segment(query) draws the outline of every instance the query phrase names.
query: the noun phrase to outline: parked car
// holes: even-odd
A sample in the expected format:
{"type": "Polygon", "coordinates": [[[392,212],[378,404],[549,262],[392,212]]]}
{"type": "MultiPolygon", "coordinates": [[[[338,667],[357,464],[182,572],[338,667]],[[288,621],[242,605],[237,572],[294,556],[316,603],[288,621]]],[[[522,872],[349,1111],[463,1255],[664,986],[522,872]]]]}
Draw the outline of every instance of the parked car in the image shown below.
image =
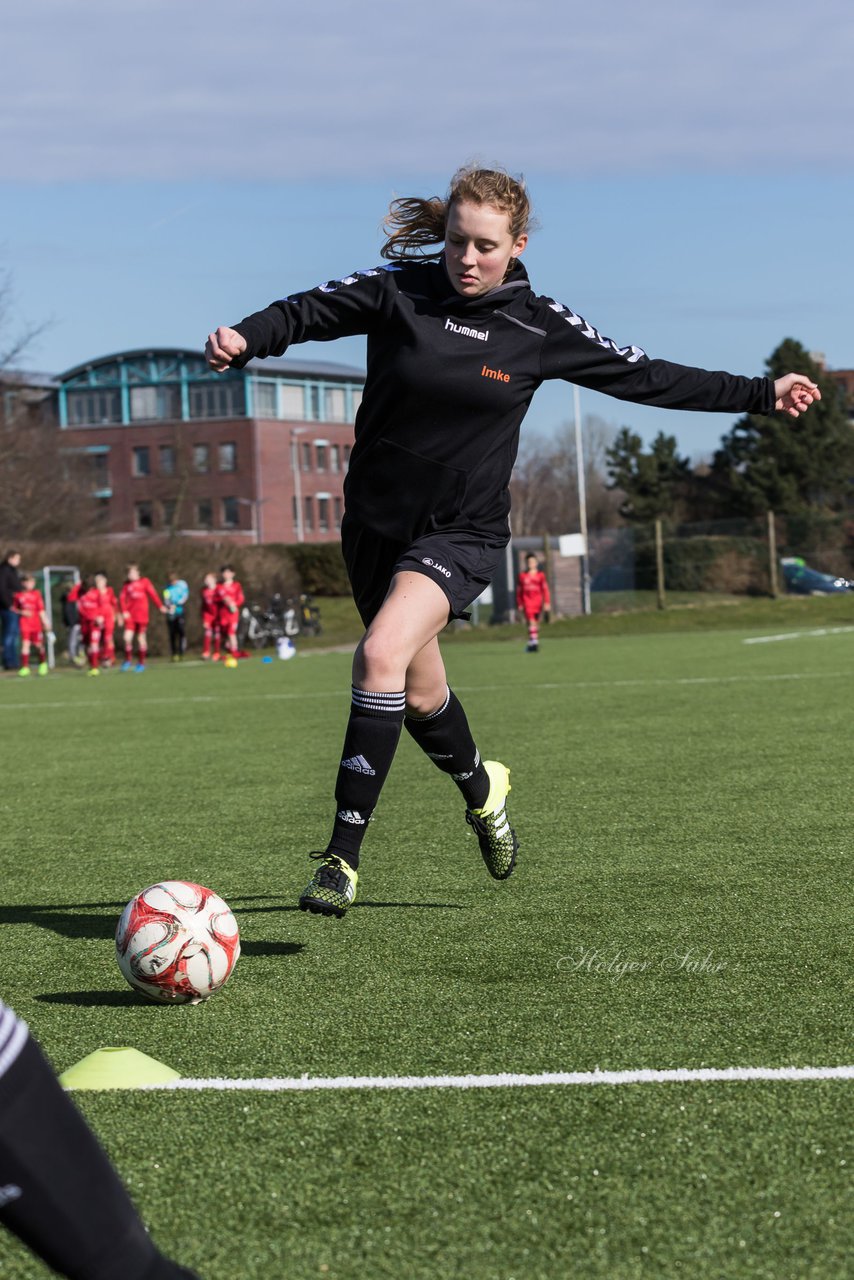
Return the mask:
{"type": "Polygon", "coordinates": [[[854,590],[854,584],[846,578],[822,573],[810,568],[801,557],[787,557],[780,561],[786,587],[789,593],[808,595],[819,595],[839,593],[854,590]]]}

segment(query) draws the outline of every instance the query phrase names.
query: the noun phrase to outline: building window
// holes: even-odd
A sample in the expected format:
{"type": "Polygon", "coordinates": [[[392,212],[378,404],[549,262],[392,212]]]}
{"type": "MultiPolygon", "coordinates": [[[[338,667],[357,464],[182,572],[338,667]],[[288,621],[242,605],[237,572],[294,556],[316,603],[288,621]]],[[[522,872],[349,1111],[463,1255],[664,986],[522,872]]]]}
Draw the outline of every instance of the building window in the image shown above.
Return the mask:
{"type": "Polygon", "coordinates": [[[135,504],[134,509],[134,523],[136,531],[145,531],[153,529],[153,507],[151,502],[143,501],[135,504]]]}
{"type": "Polygon", "coordinates": [[[236,497],[231,496],[222,498],[222,528],[236,528],[239,524],[238,501],[236,497]]]}
{"type": "Polygon", "coordinates": [[[109,528],[110,520],[110,499],[107,497],[99,497],[96,501],[95,519],[96,525],[101,531],[109,528]]]}
{"type": "Polygon", "coordinates": [[[340,531],[341,527],[343,508],[342,498],[338,497],[333,498],[334,522],[335,531],[340,531]]]}
{"type": "Polygon", "coordinates": [[[352,412],[355,419],[356,413],[362,402],[362,389],[354,390],[352,394],[352,412]]]}
{"type": "Polygon", "coordinates": [[[325,391],[325,419],[333,422],[344,422],[346,417],[346,401],[344,388],[332,388],[325,391]]]}
{"type": "Polygon", "coordinates": [[[330,470],[333,472],[339,472],[341,464],[341,455],[340,446],[333,444],[330,448],[330,470]]]}
{"type": "Polygon", "coordinates": [[[160,386],[142,386],[130,388],[130,416],[132,421],[159,420],[181,417],[180,390],[178,386],[162,385],[160,386]]]}
{"type": "Polygon", "coordinates": [[[213,505],[211,499],[200,499],[196,505],[196,525],[203,528],[211,528],[213,523],[213,505]]]}
{"type": "Polygon", "coordinates": [[[287,420],[305,420],[305,397],[303,385],[291,385],[282,383],[279,387],[281,417],[287,420]]]}
{"type": "Polygon", "coordinates": [[[350,458],[351,452],[351,446],[345,445],[343,448],[343,458],[345,470],[349,465],[350,458]]]}
{"type": "Polygon", "coordinates": [[[309,495],[304,498],[304,527],[307,532],[313,530],[313,498],[309,495]]]}
{"type": "Polygon", "coordinates": [[[92,468],[93,490],[101,490],[109,487],[109,455],[106,451],[90,455],[92,468]]]}
{"type": "Polygon", "coordinates": [[[318,496],[318,531],[324,533],[329,532],[329,498],[326,496],[318,496]]]}
{"type": "Polygon", "coordinates": [[[218,466],[220,472],[235,472],[237,468],[237,447],[235,442],[225,442],[218,445],[218,466]]]}
{"type": "Polygon", "coordinates": [[[118,423],[122,421],[120,394],[118,390],[88,390],[86,391],[69,391],[67,399],[68,422],[70,426],[118,423]]]}
{"type": "Polygon", "coordinates": [[[242,381],[220,383],[205,383],[191,384],[189,388],[189,410],[191,418],[223,418],[244,416],[244,387],[242,381]]]}
{"type": "Polygon", "coordinates": [[[311,471],[311,445],[307,443],[303,443],[301,447],[302,453],[302,469],[305,473],[311,471]]]}
{"type": "Polygon", "coordinates": [[[253,403],[254,415],[259,418],[275,419],[277,415],[277,387],[275,382],[265,381],[254,381],[253,386],[253,403]]]}
{"type": "Polygon", "coordinates": [[[295,536],[299,536],[299,504],[295,493],[292,497],[292,505],[293,523],[295,536]]]}
{"type": "Polygon", "coordinates": [[[160,474],[170,476],[174,474],[176,461],[175,448],[170,445],[161,445],[159,448],[159,468],[160,474]]]}
{"type": "Polygon", "coordinates": [[[150,449],[146,446],[138,446],[133,448],[132,453],[132,474],[136,477],[146,477],[150,475],[150,449]]]}
{"type": "Polygon", "coordinates": [[[315,420],[320,420],[322,416],[321,409],[321,391],[320,387],[316,385],[309,386],[310,419],[315,420]]]}
{"type": "Polygon", "coordinates": [[[173,499],[166,499],[161,502],[161,514],[162,524],[164,528],[171,529],[175,527],[176,523],[177,501],[173,499]]]}
{"type": "Polygon", "coordinates": [[[317,472],[325,472],[327,468],[328,450],[326,445],[319,442],[315,442],[316,466],[317,472]]]}
{"type": "Polygon", "coordinates": [[[210,469],[210,449],[208,444],[195,444],[193,447],[193,469],[198,473],[207,473],[210,469]]]}

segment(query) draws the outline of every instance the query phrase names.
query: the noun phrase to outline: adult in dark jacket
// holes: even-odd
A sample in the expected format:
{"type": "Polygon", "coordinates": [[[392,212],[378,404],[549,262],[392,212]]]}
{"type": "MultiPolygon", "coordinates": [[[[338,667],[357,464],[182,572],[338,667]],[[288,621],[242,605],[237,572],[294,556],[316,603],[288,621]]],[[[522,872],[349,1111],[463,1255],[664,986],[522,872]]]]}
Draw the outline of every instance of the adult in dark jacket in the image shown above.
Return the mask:
{"type": "Polygon", "coordinates": [[[280,300],[236,325],[210,333],[205,352],[214,370],[243,367],[251,358],[280,355],[293,343],[367,334],[367,376],[346,483],[342,546],[356,602],[367,629],[354,658],[351,712],[336,784],[336,815],[329,843],[299,904],[303,909],[342,917],[355,896],[360,846],[404,724],[417,743],[460,787],[490,875],[503,880],[513,871],[518,845],[504,808],[510,777],[503,763],[480,760],[461,704],[448,688],[437,637],[450,618],[459,617],[491,580],[509,537],[509,485],[521,423],[536,388],[546,379],[563,379],[625,400],[668,408],[768,413],[776,409],[797,418],[820,393],[804,375],[748,378],[650,359],[638,346],[619,346],[566,306],[533,291],[519,259],[527,244],[530,206],[524,186],[503,172],[470,168],[457,172],[446,199],[396,199],[387,218],[386,264],[280,300]]]}
{"type": "Polygon", "coordinates": [[[10,549],[0,567],[0,620],[2,620],[2,644],[3,666],[6,670],[18,671],[18,648],[20,629],[18,614],[13,611],[14,595],[22,589],[19,571],[21,556],[19,552],[10,549]]]}

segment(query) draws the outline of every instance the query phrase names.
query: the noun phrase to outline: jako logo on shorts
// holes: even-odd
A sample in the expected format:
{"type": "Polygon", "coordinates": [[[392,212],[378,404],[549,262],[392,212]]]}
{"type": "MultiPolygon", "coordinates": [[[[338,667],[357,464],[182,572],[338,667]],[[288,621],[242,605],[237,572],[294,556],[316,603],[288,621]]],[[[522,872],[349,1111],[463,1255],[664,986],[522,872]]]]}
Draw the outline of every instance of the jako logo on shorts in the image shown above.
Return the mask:
{"type": "Polygon", "coordinates": [[[452,575],[451,572],[446,568],[429,557],[422,558],[422,563],[427,566],[432,567],[449,579],[452,575]]]}

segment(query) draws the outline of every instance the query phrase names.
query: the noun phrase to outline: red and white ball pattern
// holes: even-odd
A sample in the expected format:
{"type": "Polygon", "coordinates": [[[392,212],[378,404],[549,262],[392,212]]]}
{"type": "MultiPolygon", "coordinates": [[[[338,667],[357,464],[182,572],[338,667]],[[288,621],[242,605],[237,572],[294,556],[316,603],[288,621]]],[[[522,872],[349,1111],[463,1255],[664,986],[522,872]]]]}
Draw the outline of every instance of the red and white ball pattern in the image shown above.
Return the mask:
{"type": "Polygon", "coordinates": [[[131,986],[153,1000],[162,1003],[198,1003],[218,991],[229,977],[240,954],[239,934],[236,920],[224,900],[207,888],[191,882],[165,881],[143,890],[128,903],[117,925],[116,945],[119,968],[131,986]]]}

